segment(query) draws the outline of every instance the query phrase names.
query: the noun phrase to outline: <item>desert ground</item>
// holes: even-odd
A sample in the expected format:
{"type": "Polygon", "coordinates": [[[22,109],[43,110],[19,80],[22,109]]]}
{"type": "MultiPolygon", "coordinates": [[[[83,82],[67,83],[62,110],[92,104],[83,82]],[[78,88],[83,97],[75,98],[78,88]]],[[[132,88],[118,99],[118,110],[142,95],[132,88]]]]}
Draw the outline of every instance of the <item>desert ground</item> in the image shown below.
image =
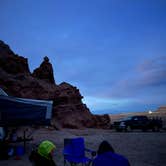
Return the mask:
{"type": "Polygon", "coordinates": [[[25,155],[21,156],[21,160],[15,160],[15,157],[12,157],[8,160],[0,161],[0,166],[31,166],[30,160],[29,162],[28,157],[32,147],[40,142],[40,141],[48,139],[54,142],[56,146],[56,151],[54,156],[54,160],[55,160],[58,166],[63,166],[63,154],[62,156],[64,138],[84,137],[85,141],[86,147],[97,151],[99,145],[101,141],[106,140],[110,142],[114,148],[116,152],[121,154],[127,157],[131,165],[132,166],[166,166],[166,131],[154,132],[143,132],[139,131],[129,132],[115,132],[114,130],[92,129],[86,129],[82,130],[74,129],[64,129],[59,131],[55,130],[45,129],[47,128],[37,129],[33,130],[33,136],[34,140],[26,144],[26,151],[25,155]]]}

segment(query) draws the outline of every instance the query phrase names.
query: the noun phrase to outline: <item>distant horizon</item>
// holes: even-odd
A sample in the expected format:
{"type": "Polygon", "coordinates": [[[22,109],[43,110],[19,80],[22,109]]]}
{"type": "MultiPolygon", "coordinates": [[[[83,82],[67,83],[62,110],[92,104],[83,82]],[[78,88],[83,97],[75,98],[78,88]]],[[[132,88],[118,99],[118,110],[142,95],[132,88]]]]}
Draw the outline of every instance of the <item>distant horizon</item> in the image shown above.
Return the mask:
{"type": "Polygon", "coordinates": [[[155,1],[151,0],[144,1],[122,0],[114,1],[116,0],[83,0],[43,1],[35,0],[22,1],[20,0],[10,1],[6,0],[1,2],[0,8],[1,12],[0,18],[2,23],[0,33],[0,39],[10,46],[15,53],[28,59],[30,71],[32,71],[40,65],[44,56],[48,56],[53,67],[55,80],[57,84],[65,82],[77,87],[84,98],[83,101],[92,112],[100,113],[111,110],[118,111],[137,111],[152,110],[166,104],[166,49],[165,45],[166,41],[166,1],[162,0],[155,1]]]}
{"type": "Polygon", "coordinates": [[[149,110],[139,111],[104,111],[100,110],[98,111],[91,111],[92,114],[103,115],[103,114],[116,115],[122,114],[126,114],[130,113],[128,114],[133,113],[146,113],[144,112],[149,113],[147,112],[151,111],[153,112],[157,110],[151,110],[147,111],[149,110]]]}

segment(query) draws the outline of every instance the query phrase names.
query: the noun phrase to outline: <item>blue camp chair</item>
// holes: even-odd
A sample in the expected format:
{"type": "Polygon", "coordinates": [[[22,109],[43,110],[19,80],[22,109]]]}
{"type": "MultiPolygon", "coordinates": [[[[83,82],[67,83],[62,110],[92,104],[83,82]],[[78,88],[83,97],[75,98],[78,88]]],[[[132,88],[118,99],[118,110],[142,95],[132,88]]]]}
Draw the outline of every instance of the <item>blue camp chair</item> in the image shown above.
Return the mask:
{"type": "Polygon", "coordinates": [[[64,147],[63,151],[64,159],[64,166],[68,163],[72,166],[74,166],[81,163],[81,164],[85,166],[89,166],[90,165],[92,161],[94,156],[95,156],[95,151],[89,150],[91,149],[86,149],[84,145],[84,138],[80,138],[82,137],[78,138],[66,139],[64,139],[64,147]],[[86,157],[85,155],[85,151],[90,152],[91,154],[91,158],[86,157]]]}

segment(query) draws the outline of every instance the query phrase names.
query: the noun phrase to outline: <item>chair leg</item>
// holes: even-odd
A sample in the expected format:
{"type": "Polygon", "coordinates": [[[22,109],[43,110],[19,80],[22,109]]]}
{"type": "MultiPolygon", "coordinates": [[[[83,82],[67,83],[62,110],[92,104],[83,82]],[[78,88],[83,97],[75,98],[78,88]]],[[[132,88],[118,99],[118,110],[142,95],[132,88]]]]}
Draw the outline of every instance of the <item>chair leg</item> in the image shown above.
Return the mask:
{"type": "Polygon", "coordinates": [[[92,161],[91,161],[86,164],[88,166],[90,166],[92,162],[92,161]]]}
{"type": "Polygon", "coordinates": [[[66,160],[64,158],[64,166],[66,166],[66,160]]]}

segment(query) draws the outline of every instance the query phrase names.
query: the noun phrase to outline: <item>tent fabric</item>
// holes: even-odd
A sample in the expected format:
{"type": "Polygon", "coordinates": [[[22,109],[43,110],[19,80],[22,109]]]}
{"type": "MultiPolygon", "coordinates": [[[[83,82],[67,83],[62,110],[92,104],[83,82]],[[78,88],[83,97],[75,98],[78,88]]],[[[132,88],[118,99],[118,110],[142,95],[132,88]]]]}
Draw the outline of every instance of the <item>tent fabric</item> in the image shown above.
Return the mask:
{"type": "Polygon", "coordinates": [[[9,95],[4,91],[4,90],[0,88],[0,95],[7,96],[9,95]]]}
{"type": "Polygon", "coordinates": [[[52,107],[53,101],[40,100],[28,99],[20,98],[9,96],[0,95],[0,126],[11,126],[30,125],[50,125],[50,122],[52,114],[52,107]]]}

